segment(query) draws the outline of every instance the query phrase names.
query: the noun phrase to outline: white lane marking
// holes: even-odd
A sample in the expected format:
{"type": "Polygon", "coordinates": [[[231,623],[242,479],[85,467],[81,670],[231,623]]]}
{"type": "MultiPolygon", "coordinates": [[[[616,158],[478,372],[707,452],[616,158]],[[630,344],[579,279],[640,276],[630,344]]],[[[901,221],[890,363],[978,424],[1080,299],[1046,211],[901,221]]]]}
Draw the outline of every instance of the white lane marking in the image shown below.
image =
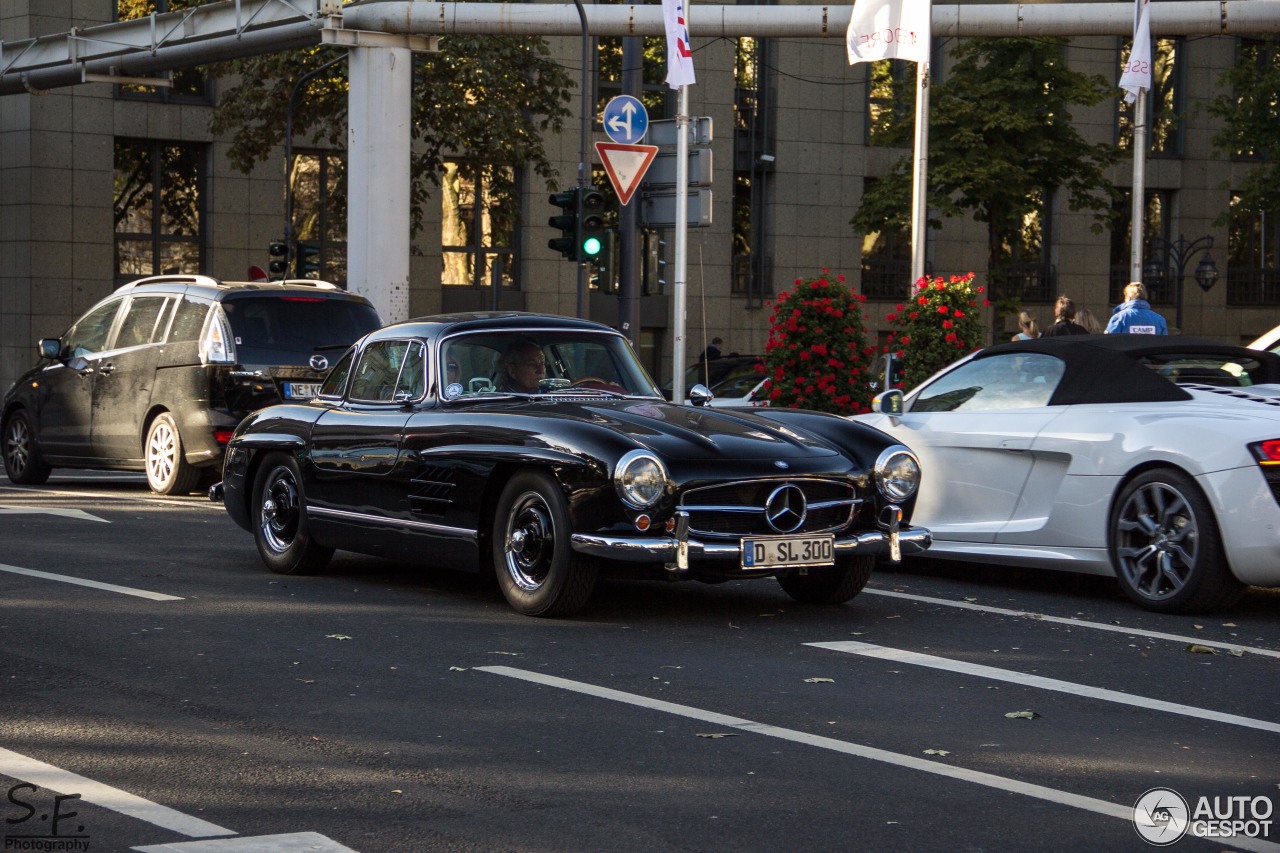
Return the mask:
{"type": "Polygon", "coordinates": [[[9,750],[0,748],[0,773],[66,795],[79,795],[82,800],[183,835],[195,838],[219,835],[234,835],[234,832],[198,818],[190,816],[113,787],[92,780],[9,750]]]}
{"type": "Polygon", "coordinates": [[[141,853],[305,853],[355,853],[357,852],[318,833],[305,832],[299,833],[252,837],[241,837],[229,839],[218,839],[150,845],[130,848],[141,853]]]}
{"type": "MultiPolygon", "coordinates": [[[[539,673],[502,666],[484,666],[478,670],[693,719],[846,754],[1031,797],[1131,822],[1133,811],[1131,807],[1030,783],[858,744],[755,722],[714,712],[539,673]]],[[[1258,853],[1280,853],[1280,844],[1238,836],[1220,840],[1233,847],[1258,853]]]]}
{"type": "Polygon", "coordinates": [[[158,497],[148,492],[142,496],[119,492],[103,492],[69,491],[38,487],[0,485],[0,491],[13,491],[30,493],[45,497],[63,497],[81,499],[99,498],[114,501],[126,500],[135,502],[156,504],[172,508],[180,508],[196,506],[211,506],[221,508],[221,504],[215,504],[207,499],[194,496],[173,496],[166,498],[158,497]]]}
{"type": "Polygon", "coordinates": [[[864,588],[864,593],[995,614],[1124,634],[1131,636],[1139,636],[1224,649],[1241,651],[1280,659],[1280,651],[1266,648],[1248,646],[1184,635],[1179,635],[1063,617],[1059,617],[1028,611],[1022,611],[880,589],[864,588]]]}
{"type": "Polygon", "coordinates": [[[138,589],[107,583],[2,564],[0,564],[0,571],[23,575],[77,585],[144,598],[156,601],[181,601],[181,597],[138,589]]]}
{"type": "Polygon", "coordinates": [[[808,646],[876,658],[883,660],[947,671],[1122,704],[1271,732],[1280,734],[1280,723],[1250,718],[1126,693],[1103,688],[931,655],[854,641],[804,643],[808,646]]]}
{"type": "Polygon", "coordinates": [[[43,508],[23,506],[15,507],[0,507],[0,514],[46,514],[71,518],[94,521],[104,523],[111,523],[107,520],[78,509],[43,508]]]}

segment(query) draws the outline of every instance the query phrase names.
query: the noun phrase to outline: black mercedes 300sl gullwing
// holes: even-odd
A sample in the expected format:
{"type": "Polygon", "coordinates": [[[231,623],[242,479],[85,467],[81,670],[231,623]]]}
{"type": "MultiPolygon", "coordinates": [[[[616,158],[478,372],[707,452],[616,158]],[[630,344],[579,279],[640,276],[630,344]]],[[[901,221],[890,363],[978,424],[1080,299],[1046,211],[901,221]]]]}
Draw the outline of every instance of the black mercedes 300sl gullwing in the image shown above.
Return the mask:
{"type": "Polygon", "coordinates": [[[623,336],[606,326],[570,318],[512,312],[428,317],[383,328],[362,338],[334,366],[313,401],[264,408],[243,421],[229,444],[221,484],[211,490],[239,525],[252,532],[264,563],[283,575],[319,570],[337,549],[494,573],[507,600],[520,613],[543,616],[572,614],[586,603],[601,571],[707,581],[775,577],[785,592],[802,603],[843,603],[861,592],[878,557],[895,561],[929,547],[929,531],[908,525],[920,475],[915,454],[878,430],[833,415],[790,409],[726,409],[666,403],[623,336]]]}

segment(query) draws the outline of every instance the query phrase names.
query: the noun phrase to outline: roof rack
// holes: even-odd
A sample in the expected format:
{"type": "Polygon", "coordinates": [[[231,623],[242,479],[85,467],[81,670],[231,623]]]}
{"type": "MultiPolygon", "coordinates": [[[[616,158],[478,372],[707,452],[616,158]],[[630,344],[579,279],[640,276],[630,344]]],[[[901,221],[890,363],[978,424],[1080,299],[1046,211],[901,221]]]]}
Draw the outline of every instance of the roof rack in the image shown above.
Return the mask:
{"type": "Polygon", "coordinates": [[[176,284],[192,284],[210,286],[220,286],[221,282],[211,276],[197,275],[164,275],[147,277],[122,285],[120,290],[151,285],[176,284]]]}

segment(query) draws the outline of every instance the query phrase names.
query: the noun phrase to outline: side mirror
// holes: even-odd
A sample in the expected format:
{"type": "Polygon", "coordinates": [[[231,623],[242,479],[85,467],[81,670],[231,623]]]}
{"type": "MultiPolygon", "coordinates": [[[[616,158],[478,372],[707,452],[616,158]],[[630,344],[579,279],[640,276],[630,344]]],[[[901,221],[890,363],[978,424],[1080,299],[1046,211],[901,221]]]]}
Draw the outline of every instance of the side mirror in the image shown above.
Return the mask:
{"type": "Polygon", "coordinates": [[[56,338],[46,338],[40,340],[38,346],[39,353],[41,358],[53,360],[59,358],[62,348],[61,341],[56,338]]]}
{"type": "Polygon", "coordinates": [[[707,407],[714,398],[713,394],[704,384],[698,383],[693,386],[689,391],[689,398],[692,405],[699,407],[707,407]]]}
{"type": "Polygon", "coordinates": [[[876,394],[872,402],[872,410],[880,413],[890,415],[899,415],[903,413],[904,405],[904,392],[900,389],[892,389],[876,394]]]}

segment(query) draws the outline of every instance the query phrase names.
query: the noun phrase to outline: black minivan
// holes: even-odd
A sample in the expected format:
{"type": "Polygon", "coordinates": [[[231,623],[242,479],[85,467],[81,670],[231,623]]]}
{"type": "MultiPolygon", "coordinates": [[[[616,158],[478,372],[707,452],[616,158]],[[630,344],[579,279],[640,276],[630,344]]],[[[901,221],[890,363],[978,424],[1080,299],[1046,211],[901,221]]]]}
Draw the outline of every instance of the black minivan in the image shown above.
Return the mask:
{"type": "Polygon", "coordinates": [[[85,313],[63,336],[39,341],[40,362],[5,394],[0,419],[0,448],[9,480],[19,484],[43,484],[54,466],[145,471],[151,490],[163,494],[183,494],[194,490],[205,471],[215,477],[229,439],[242,418],[257,409],[284,401],[305,401],[314,396],[331,363],[359,337],[383,325],[370,301],[325,282],[306,279],[277,282],[222,282],[203,275],[168,275],[141,279],[123,286],[85,313]]]}

